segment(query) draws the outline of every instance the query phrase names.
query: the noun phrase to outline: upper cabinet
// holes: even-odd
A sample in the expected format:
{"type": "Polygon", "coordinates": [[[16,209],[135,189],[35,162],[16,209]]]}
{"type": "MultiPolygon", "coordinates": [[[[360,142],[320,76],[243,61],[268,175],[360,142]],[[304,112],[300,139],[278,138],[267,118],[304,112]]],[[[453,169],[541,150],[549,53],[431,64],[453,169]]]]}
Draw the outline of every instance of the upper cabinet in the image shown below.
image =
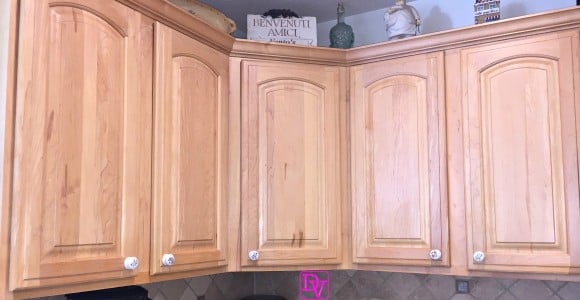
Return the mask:
{"type": "Polygon", "coordinates": [[[446,170],[443,53],[435,53],[351,67],[351,141],[350,146],[351,164],[353,263],[429,266],[449,265],[448,236],[448,210],[446,170]]]}
{"type": "Polygon", "coordinates": [[[462,98],[464,131],[465,194],[467,211],[469,268],[479,270],[501,270],[523,272],[542,272],[577,273],[580,269],[580,222],[577,138],[578,134],[577,109],[578,105],[573,82],[578,79],[578,33],[574,31],[546,35],[461,50],[462,98]]]}
{"type": "Polygon", "coordinates": [[[155,41],[155,105],[153,169],[153,192],[151,274],[187,271],[220,267],[226,265],[227,241],[227,205],[228,109],[228,56],[157,22],[155,41]]]}
{"type": "Polygon", "coordinates": [[[580,7],[346,50],[237,40],[218,31],[165,0],[6,0],[11,9],[6,101],[4,148],[0,224],[0,299],[20,299],[232,271],[350,268],[470,276],[495,276],[503,270],[525,278],[580,280],[580,185],[579,181],[580,91],[580,7]]]}
{"type": "Polygon", "coordinates": [[[242,192],[241,267],[289,265],[287,266],[337,264],[341,261],[341,224],[340,209],[342,194],[340,149],[341,127],[340,111],[341,103],[340,82],[344,75],[342,68],[293,63],[249,61],[242,61],[242,192]]]}
{"type": "Polygon", "coordinates": [[[15,127],[12,197],[12,223],[10,273],[10,290],[133,277],[148,270],[151,143],[152,69],[153,22],[132,10],[113,1],[72,0],[64,2],[52,1],[22,0],[20,10],[17,92],[14,111],[15,127]]]}

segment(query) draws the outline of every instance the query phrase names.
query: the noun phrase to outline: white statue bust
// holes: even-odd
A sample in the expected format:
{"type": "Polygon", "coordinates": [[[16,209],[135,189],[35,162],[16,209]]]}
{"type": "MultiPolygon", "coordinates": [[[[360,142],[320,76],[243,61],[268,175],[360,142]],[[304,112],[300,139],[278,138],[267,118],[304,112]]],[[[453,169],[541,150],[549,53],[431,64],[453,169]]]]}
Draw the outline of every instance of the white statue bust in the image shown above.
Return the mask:
{"type": "Polygon", "coordinates": [[[399,39],[417,35],[419,32],[419,28],[421,21],[417,10],[413,7],[406,4],[406,0],[397,0],[395,6],[390,7],[384,15],[384,19],[389,40],[399,39]]]}

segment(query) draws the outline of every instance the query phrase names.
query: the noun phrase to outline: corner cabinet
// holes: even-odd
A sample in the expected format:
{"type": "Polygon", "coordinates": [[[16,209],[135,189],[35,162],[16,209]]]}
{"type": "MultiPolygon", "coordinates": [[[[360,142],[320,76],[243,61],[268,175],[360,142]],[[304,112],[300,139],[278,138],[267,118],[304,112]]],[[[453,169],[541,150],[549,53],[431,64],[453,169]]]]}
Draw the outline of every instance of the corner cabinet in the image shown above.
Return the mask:
{"type": "Polygon", "coordinates": [[[340,84],[344,70],[339,67],[308,65],[304,64],[245,60],[242,64],[242,185],[241,268],[260,266],[293,266],[339,264],[341,260],[341,170],[340,151],[341,147],[340,120],[340,84]]]}
{"type": "Polygon", "coordinates": [[[580,220],[578,172],[578,90],[573,88],[579,79],[578,31],[550,34],[461,50],[461,64],[463,99],[464,144],[468,250],[470,257],[468,267],[473,270],[555,273],[580,273],[580,220]]]}
{"type": "Polygon", "coordinates": [[[227,240],[227,198],[228,108],[229,63],[226,55],[159,23],[156,23],[155,52],[156,57],[154,142],[151,274],[189,271],[226,266],[227,240]]]}
{"type": "Polygon", "coordinates": [[[148,273],[149,236],[152,93],[151,85],[153,44],[153,21],[114,1],[71,0],[66,2],[26,0],[20,2],[17,94],[15,105],[15,130],[12,193],[12,223],[10,273],[10,290],[64,285],[135,277],[140,273],[148,273]]]}
{"type": "Polygon", "coordinates": [[[424,266],[449,266],[448,206],[446,173],[444,77],[443,72],[443,52],[429,54],[351,67],[351,168],[352,196],[353,264],[378,264],[424,266]]]}

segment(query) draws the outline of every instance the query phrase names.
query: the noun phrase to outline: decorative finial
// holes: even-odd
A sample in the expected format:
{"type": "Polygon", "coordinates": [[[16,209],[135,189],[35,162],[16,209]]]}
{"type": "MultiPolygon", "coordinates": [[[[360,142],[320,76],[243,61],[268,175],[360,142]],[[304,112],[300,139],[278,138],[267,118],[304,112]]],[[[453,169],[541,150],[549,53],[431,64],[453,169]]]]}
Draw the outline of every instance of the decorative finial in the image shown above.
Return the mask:
{"type": "Polygon", "coordinates": [[[338,18],[343,15],[345,11],[343,2],[342,1],[338,1],[337,10],[337,14],[338,18]]]}

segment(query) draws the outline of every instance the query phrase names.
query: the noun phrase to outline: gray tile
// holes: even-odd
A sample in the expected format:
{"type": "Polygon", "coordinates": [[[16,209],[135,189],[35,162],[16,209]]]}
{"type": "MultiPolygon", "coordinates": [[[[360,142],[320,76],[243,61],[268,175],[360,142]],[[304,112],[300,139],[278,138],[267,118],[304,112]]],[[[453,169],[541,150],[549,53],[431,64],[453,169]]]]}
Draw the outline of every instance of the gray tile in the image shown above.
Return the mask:
{"type": "Polygon", "coordinates": [[[180,300],[195,300],[197,299],[197,295],[195,294],[191,288],[187,288],[179,299],[180,300]]]}
{"type": "Polygon", "coordinates": [[[561,281],[544,281],[544,282],[552,291],[556,292],[562,288],[566,283],[567,282],[561,281]]]}
{"type": "Polygon", "coordinates": [[[164,282],[160,289],[162,293],[166,296],[167,300],[176,300],[180,299],[183,294],[185,290],[189,288],[186,281],[182,279],[179,279],[175,280],[164,282]]]}
{"type": "Polygon", "coordinates": [[[153,282],[155,283],[151,283],[143,285],[141,286],[144,287],[148,292],[148,297],[152,299],[156,296],[158,292],[161,288],[163,284],[163,282],[153,282]]]}
{"type": "Polygon", "coordinates": [[[420,284],[420,280],[413,274],[399,273],[393,273],[388,279],[385,283],[389,287],[397,294],[397,298],[407,299],[420,284]]]}
{"type": "Polygon", "coordinates": [[[212,281],[212,280],[210,276],[197,276],[199,277],[194,277],[189,280],[188,283],[189,286],[193,291],[196,295],[204,295],[212,281]]]}
{"type": "Polygon", "coordinates": [[[350,281],[348,281],[343,287],[343,288],[338,291],[339,292],[335,294],[333,300],[348,300],[361,299],[361,297],[358,293],[358,291],[354,284],[350,281]]]}
{"type": "Polygon", "coordinates": [[[429,276],[428,274],[424,274],[418,273],[419,274],[414,274],[416,278],[417,278],[421,281],[423,281],[429,276]]]}
{"type": "Polygon", "coordinates": [[[452,276],[435,275],[431,275],[424,278],[423,285],[430,290],[436,299],[449,299],[455,292],[455,280],[452,276]]]}
{"type": "Polygon", "coordinates": [[[257,294],[274,294],[276,289],[279,286],[273,284],[273,280],[272,276],[268,276],[272,273],[276,273],[274,272],[255,272],[254,275],[254,293],[257,294]]]}
{"type": "Polygon", "coordinates": [[[388,272],[378,272],[378,273],[384,280],[385,281],[389,279],[389,277],[394,273],[388,272]]]}
{"type": "Polygon", "coordinates": [[[380,297],[384,291],[384,280],[382,276],[378,272],[372,271],[358,271],[351,279],[351,281],[357,290],[359,295],[363,297],[372,298],[380,297]]]}
{"type": "Polygon", "coordinates": [[[429,289],[421,285],[416,289],[413,292],[408,298],[410,300],[432,300],[430,299],[437,300],[447,300],[448,298],[446,299],[442,298],[438,298],[434,295],[433,295],[429,289]]]}
{"type": "Polygon", "coordinates": [[[299,276],[299,272],[285,272],[287,276],[285,277],[285,281],[280,284],[275,291],[276,294],[288,299],[297,299],[299,291],[299,282],[298,284],[299,276]]]}
{"type": "Polygon", "coordinates": [[[394,300],[403,299],[392,287],[388,285],[384,285],[382,294],[380,298],[383,299],[394,300]]]}
{"type": "Polygon", "coordinates": [[[471,291],[469,292],[475,297],[473,298],[484,300],[490,299],[494,299],[498,298],[501,294],[505,292],[505,288],[494,278],[477,278],[479,279],[472,280],[472,284],[470,286],[471,291]]]}
{"type": "Polygon", "coordinates": [[[330,280],[331,294],[333,295],[337,294],[340,289],[350,280],[350,276],[348,275],[346,271],[336,270],[332,271],[329,271],[330,275],[330,280]]]}
{"type": "Polygon", "coordinates": [[[234,277],[233,273],[222,273],[220,274],[215,274],[214,279],[213,277],[213,282],[220,291],[227,291],[230,287],[232,283],[234,277]]]}
{"type": "Polygon", "coordinates": [[[468,294],[455,294],[449,299],[452,300],[472,300],[475,298],[472,295],[468,294]]]}
{"type": "Polygon", "coordinates": [[[518,300],[509,292],[507,291],[505,292],[499,296],[496,300],[518,300]]]}
{"type": "Polygon", "coordinates": [[[205,295],[204,295],[206,300],[226,300],[226,299],[220,290],[214,282],[212,282],[209,286],[205,295]]]}
{"type": "Polygon", "coordinates": [[[567,300],[576,300],[580,299],[580,282],[568,282],[565,286],[558,291],[558,294],[562,299],[567,300]]]}
{"type": "Polygon", "coordinates": [[[172,300],[174,299],[169,299],[165,297],[165,295],[161,292],[163,291],[159,291],[153,299],[154,300],[172,300]]]}
{"type": "MultiPolygon", "coordinates": [[[[562,300],[562,298],[557,295],[554,295],[552,296],[547,300],[562,300]]],[[[580,295],[579,296],[580,298],[580,295]]]]}
{"type": "Polygon", "coordinates": [[[549,298],[553,293],[543,282],[535,280],[521,280],[516,283],[510,288],[510,292],[518,299],[525,300],[545,300],[549,298]]]}
{"type": "Polygon", "coordinates": [[[517,279],[505,278],[496,278],[497,282],[501,284],[504,288],[508,289],[512,286],[518,281],[517,279]]]}
{"type": "Polygon", "coordinates": [[[354,276],[354,274],[358,271],[356,270],[346,270],[346,272],[350,277],[354,276]]]}
{"type": "Polygon", "coordinates": [[[281,284],[286,281],[288,277],[289,277],[288,272],[255,272],[254,274],[256,282],[257,281],[263,281],[272,284],[272,288],[276,288],[281,284]]]}
{"type": "Polygon", "coordinates": [[[252,273],[244,272],[240,272],[236,273],[232,273],[233,275],[232,280],[228,289],[226,290],[222,290],[222,294],[226,297],[226,299],[236,300],[253,294],[254,282],[254,277],[252,273]]]}

